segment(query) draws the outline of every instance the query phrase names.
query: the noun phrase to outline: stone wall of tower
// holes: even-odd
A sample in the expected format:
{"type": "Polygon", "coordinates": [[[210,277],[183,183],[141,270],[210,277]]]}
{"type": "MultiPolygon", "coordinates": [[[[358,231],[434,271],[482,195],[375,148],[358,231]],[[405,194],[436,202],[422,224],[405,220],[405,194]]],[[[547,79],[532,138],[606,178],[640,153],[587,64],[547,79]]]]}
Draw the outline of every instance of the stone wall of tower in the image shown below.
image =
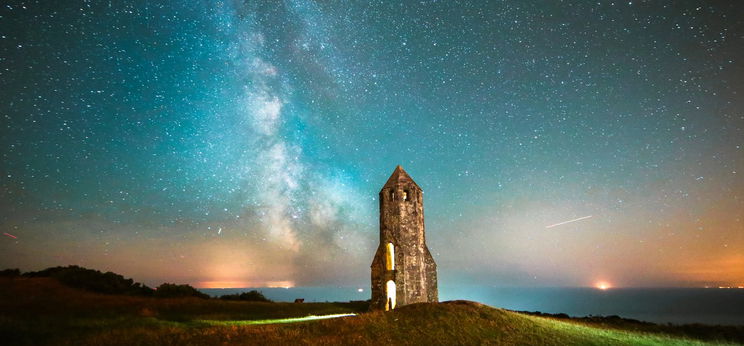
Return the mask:
{"type": "Polygon", "coordinates": [[[396,307],[417,302],[436,302],[438,298],[436,271],[436,265],[425,243],[425,233],[423,203],[423,192],[399,166],[380,192],[380,243],[371,266],[372,292],[371,309],[384,309],[387,302],[386,283],[390,279],[396,284],[396,307]],[[387,243],[394,244],[395,270],[387,270],[385,260],[387,243]]]}

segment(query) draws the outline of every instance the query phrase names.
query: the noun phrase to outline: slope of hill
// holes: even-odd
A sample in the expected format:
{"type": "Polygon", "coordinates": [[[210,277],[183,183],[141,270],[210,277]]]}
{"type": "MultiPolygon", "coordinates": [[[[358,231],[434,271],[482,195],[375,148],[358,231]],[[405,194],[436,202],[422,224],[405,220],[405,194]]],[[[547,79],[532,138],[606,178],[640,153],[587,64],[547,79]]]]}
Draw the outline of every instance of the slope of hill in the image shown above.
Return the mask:
{"type": "Polygon", "coordinates": [[[552,345],[599,344],[603,345],[666,344],[694,345],[719,343],[726,340],[730,343],[744,342],[744,327],[699,327],[698,332],[668,326],[596,323],[528,315],[494,308],[472,302],[459,301],[434,304],[416,304],[402,307],[392,312],[367,312],[364,303],[307,303],[303,304],[227,301],[215,299],[179,298],[165,299],[97,294],[66,287],[49,278],[2,278],[0,282],[0,334],[4,344],[128,345],[135,344],[195,345],[232,344],[399,344],[403,345],[426,344],[539,344],[552,345]],[[251,325],[246,320],[355,313],[358,316],[287,324],[251,325]]]}

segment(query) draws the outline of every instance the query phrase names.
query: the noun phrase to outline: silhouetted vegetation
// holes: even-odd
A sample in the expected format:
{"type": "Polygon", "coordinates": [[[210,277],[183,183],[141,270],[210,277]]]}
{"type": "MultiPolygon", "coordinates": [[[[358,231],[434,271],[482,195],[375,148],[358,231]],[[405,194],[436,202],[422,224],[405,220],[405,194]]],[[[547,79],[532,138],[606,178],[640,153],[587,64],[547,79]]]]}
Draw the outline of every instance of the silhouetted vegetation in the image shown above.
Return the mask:
{"type": "Polygon", "coordinates": [[[136,282],[132,279],[127,279],[120,275],[110,272],[103,273],[99,271],[73,265],[65,267],[54,267],[35,272],[24,273],[23,277],[49,277],[55,279],[68,286],[105,294],[121,294],[128,295],[149,296],[153,294],[153,290],[149,287],[140,283],[136,282]]]}
{"type": "Polygon", "coordinates": [[[21,273],[19,269],[8,269],[0,271],[0,277],[16,277],[21,276],[29,278],[39,278],[44,277],[54,279],[67,286],[104,294],[116,294],[138,296],[153,296],[161,298],[188,297],[194,297],[208,299],[209,296],[186,284],[178,284],[166,283],[162,284],[155,290],[130,278],[125,278],[121,275],[111,272],[105,273],[95,270],[72,265],[64,267],[53,267],[34,272],[21,273]]]}
{"type": "Polygon", "coordinates": [[[185,284],[180,284],[182,285],[168,283],[164,283],[156,288],[155,293],[155,297],[164,298],[187,297],[195,297],[199,298],[208,299],[209,296],[197,290],[193,287],[189,285],[185,284]]]}
{"type": "MultiPolygon", "coordinates": [[[[7,269],[0,271],[0,277],[17,277],[21,276],[29,278],[52,278],[67,286],[104,294],[116,294],[138,296],[152,296],[160,298],[195,297],[209,300],[210,296],[187,284],[163,283],[154,290],[147,286],[130,279],[125,278],[121,275],[110,272],[103,273],[97,270],[72,265],[64,267],[52,267],[40,271],[23,273],[18,269],[7,269]]],[[[261,292],[255,290],[239,294],[225,295],[219,299],[230,300],[265,302],[271,302],[261,292]]]]}
{"type": "Polygon", "coordinates": [[[219,299],[226,300],[238,300],[244,301],[267,302],[273,302],[268,299],[260,292],[256,290],[251,290],[251,291],[238,294],[234,294],[224,295],[220,296],[219,299]]]}
{"type": "Polygon", "coordinates": [[[21,273],[19,269],[6,269],[0,271],[0,277],[17,277],[21,275],[21,273]]]}

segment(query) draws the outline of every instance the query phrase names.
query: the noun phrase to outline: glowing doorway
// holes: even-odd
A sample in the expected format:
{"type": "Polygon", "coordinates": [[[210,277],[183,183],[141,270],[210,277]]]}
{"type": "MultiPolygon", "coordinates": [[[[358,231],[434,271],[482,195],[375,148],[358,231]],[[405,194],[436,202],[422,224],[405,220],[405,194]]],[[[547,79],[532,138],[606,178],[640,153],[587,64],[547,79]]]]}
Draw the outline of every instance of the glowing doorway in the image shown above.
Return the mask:
{"type": "Polygon", "coordinates": [[[394,309],[396,304],[396,286],[394,281],[390,280],[386,282],[386,297],[387,295],[385,309],[387,311],[394,309]]]}
{"type": "Polygon", "coordinates": [[[392,243],[388,243],[386,249],[386,270],[395,270],[395,261],[394,250],[394,246],[392,243]]]}

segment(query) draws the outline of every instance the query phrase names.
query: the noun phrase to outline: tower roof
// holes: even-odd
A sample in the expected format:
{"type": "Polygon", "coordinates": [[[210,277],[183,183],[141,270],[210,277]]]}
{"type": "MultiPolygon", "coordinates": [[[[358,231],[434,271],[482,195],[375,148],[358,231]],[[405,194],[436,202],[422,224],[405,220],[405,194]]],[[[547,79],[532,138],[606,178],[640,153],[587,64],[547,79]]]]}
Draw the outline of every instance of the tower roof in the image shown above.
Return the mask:
{"type": "Polygon", "coordinates": [[[383,189],[396,186],[403,185],[408,183],[412,184],[420,190],[422,190],[401,166],[397,164],[397,166],[385,184],[382,188],[383,189]]]}

